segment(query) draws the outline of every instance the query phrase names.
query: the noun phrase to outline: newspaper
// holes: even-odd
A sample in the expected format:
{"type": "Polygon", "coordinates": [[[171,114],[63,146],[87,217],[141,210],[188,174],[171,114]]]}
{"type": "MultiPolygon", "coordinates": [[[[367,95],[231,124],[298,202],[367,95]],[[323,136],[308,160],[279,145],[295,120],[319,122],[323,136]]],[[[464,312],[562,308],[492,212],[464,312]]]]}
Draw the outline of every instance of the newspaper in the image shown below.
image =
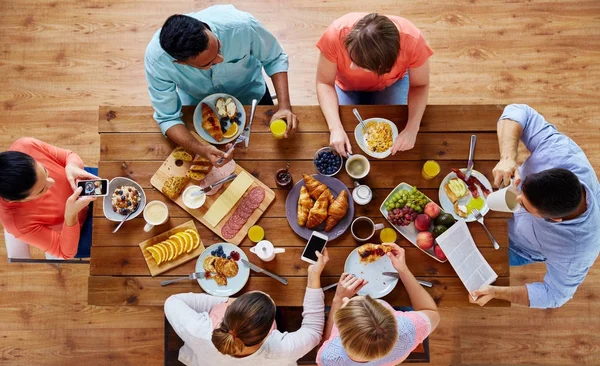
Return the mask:
{"type": "Polygon", "coordinates": [[[438,243],[462,282],[466,288],[470,293],[486,285],[492,284],[498,277],[498,276],[483,256],[477,247],[465,221],[461,219],[445,232],[436,238],[437,243],[438,243]]]}

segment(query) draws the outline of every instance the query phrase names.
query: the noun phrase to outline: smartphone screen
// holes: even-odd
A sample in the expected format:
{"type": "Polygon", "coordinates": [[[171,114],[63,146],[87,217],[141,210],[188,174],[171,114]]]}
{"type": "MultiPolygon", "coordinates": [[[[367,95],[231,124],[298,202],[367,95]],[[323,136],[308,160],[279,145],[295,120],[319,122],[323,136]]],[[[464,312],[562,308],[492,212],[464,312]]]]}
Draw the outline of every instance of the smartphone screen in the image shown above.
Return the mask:
{"type": "Polygon", "coordinates": [[[92,180],[80,181],[77,183],[78,187],[82,187],[83,189],[80,196],[103,196],[107,195],[108,189],[108,180],[104,179],[100,179],[98,180],[92,180]]]}
{"type": "Polygon", "coordinates": [[[315,235],[312,235],[309,240],[303,252],[302,256],[312,260],[316,262],[318,259],[314,251],[322,252],[327,242],[327,240],[323,238],[319,237],[315,235]]]}

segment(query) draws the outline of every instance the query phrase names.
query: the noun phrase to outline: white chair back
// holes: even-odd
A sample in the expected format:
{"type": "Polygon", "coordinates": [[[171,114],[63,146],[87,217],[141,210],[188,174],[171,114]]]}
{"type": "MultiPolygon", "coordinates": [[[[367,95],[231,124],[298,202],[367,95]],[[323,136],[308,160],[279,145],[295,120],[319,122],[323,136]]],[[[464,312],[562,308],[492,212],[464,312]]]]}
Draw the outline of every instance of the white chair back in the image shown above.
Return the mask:
{"type": "Polygon", "coordinates": [[[4,230],[4,233],[6,249],[8,259],[30,259],[31,257],[30,249],[30,245],[16,238],[11,234],[4,230]]]}

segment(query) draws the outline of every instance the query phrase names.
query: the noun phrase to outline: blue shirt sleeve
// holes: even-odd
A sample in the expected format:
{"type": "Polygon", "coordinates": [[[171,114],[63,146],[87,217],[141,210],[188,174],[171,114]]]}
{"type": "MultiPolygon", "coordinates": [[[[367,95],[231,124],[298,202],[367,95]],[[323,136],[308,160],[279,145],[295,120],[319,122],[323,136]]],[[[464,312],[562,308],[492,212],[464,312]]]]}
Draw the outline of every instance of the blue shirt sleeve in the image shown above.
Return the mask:
{"type": "Polygon", "coordinates": [[[557,308],[561,306],[571,299],[579,286],[583,281],[590,267],[587,267],[575,262],[550,261],[546,261],[547,272],[544,278],[544,282],[531,283],[526,285],[529,297],[530,307],[543,309],[548,308],[557,308]]]}
{"type": "Polygon", "coordinates": [[[160,64],[159,62],[152,62],[146,59],[145,66],[145,71],[151,103],[154,109],[154,118],[158,123],[162,133],[166,136],[166,131],[173,126],[179,124],[184,124],[181,119],[182,113],[181,111],[182,105],[180,98],[177,92],[176,84],[171,80],[161,75],[161,71],[156,66],[160,64]]]}
{"type": "Polygon", "coordinates": [[[500,119],[508,119],[519,123],[523,129],[521,140],[529,151],[533,152],[539,147],[541,147],[548,138],[553,135],[559,133],[555,127],[555,126],[547,122],[542,115],[528,105],[522,104],[513,104],[506,106],[500,119]]]}
{"type": "Polygon", "coordinates": [[[280,72],[288,72],[288,57],[275,37],[266,29],[262,25],[259,21],[252,17],[250,24],[250,31],[251,53],[263,66],[268,77],[280,72]]]}

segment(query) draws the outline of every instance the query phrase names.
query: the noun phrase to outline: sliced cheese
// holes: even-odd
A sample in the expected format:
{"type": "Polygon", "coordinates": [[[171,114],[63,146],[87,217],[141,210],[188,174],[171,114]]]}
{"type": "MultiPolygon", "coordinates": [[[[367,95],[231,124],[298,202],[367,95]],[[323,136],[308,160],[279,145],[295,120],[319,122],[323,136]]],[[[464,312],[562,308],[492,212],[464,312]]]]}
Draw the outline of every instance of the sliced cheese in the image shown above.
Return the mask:
{"type": "Polygon", "coordinates": [[[211,206],[203,217],[212,227],[216,227],[226,214],[234,207],[237,202],[243,195],[246,190],[250,187],[253,182],[253,178],[246,172],[242,170],[229,186],[217,199],[211,206]]]}

